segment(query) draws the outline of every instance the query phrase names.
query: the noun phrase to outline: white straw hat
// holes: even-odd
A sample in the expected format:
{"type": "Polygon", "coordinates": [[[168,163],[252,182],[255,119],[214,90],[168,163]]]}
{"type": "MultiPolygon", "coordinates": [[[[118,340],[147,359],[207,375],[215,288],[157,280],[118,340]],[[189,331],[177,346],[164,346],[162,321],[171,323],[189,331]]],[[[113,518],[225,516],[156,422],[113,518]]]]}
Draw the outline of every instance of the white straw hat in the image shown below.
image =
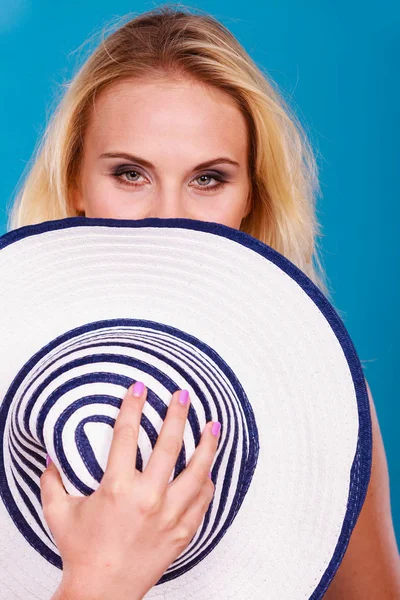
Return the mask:
{"type": "Polygon", "coordinates": [[[188,388],[191,402],[182,451],[174,471],[177,476],[192,456],[206,421],[219,420],[223,426],[213,466],[214,498],[195,537],[145,598],[165,600],[292,600],[321,598],[338,568],[363,504],[370,476],[372,451],[371,421],[365,380],[356,350],[340,317],[316,285],[287,258],[248,234],[217,223],[183,219],[122,220],[74,217],[21,227],[0,237],[0,497],[0,598],[6,600],[48,600],[62,578],[62,560],[42,513],[39,478],[44,470],[47,452],[59,470],[68,493],[87,496],[98,487],[105,469],[115,419],[128,386],[140,379],[149,388],[139,436],[138,468],[145,469],[174,390],[188,388]]]}

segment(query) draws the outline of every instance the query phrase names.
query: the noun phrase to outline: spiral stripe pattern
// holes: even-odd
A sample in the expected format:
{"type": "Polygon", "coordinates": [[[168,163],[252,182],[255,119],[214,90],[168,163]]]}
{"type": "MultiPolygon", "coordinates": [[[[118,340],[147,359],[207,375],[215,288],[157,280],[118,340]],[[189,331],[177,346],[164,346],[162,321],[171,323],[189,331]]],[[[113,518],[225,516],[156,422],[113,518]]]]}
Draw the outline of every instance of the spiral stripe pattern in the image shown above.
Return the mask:
{"type": "Polygon", "coordinates": [[[214,350],[199,339],[176,328],[156,322],[133,319],[113,319],[89,323],[67,332],[44,347],[25,364],[9,387],[1,408],[0,423],[6,443],[0,450],[1,493],[5,505],[15,524],[30,544],[50,562],[62,569],[61,558],[42,514],[39,479],[44,469],[46,452],[54,456],[68,492],[75,495],[89,495],[98,487],[104,473],[114,425],[126,389],[136,380],[144,381],[148,389],[147,401],[143,411],[138,442],[136,467],[142,471],[146,466],[166,415],[171,396],[178,389],[189,389],[191,400],[182,448],[170,481],[185,468],[199,442],[204,425],[211,420],[219,420],[222,425],[218,449],[213,466],[212,477],[215,484],[215,494],[201,525],[188,546],[167,570],[158,583],[162,583],[185,573],[204,558],[220,541],[239,511],[255,471],[259,450],[259,439],[254,414],[241,384],[229,366],[214,350]]]}

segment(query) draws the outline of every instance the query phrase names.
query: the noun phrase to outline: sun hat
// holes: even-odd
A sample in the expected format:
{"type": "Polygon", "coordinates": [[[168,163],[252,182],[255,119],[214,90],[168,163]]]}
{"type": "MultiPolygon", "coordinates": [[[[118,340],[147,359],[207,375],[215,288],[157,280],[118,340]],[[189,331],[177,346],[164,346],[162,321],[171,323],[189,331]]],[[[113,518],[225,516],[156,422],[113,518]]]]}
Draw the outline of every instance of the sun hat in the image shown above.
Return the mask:
{"type": "Polygon", "coordinates": [[[91,494],[100,484],[107,462],[113,426],[127,388],[138,379],[149,388],[138,441],[137,468],[145,469],[174,390],[187,388],[192,399],[182,449],[170,482],[190,460],[206,422],[218,419],[222,425],[218,449],[212,466],[215,496],[194,538],[144,598],[210,600],[292,600],[322,597],[340,564],[365,499],[370,476],[372,453],[371,421],[366,384],[356,349],[339,315],[317,286],[296,266],[277,251],[248,234],[218,223],[177,218],[132,220],[72,217],[17,228],[0,237],[0,599],[49,600],[62,579],[62,559],[42,513],[39,478],[44,470],[47,452],[58,468],[67,492],[79,496],[91,494]]]}

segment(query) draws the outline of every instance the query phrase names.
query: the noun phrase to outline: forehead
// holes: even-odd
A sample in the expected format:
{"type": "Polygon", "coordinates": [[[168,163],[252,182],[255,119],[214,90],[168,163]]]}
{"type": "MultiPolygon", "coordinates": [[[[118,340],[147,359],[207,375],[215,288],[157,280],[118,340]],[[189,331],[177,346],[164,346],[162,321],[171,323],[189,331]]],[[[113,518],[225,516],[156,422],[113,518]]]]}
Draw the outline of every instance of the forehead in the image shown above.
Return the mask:
{"type": "Polygon", "coordinates": [[[158,146],[167,143],[179,144],[183,148],[194,143],[206,144],[216,150],[231,148],[237,152],[246,152],[247,144],[247,130],[245,120],[234,100],[225,92],[204,84],[187,80],[183,81],[140,81],[131,79],[115,83],[96,95],[94,108],[91,112],[87,134],[93,143],[101,146],[112,144],[132,145],[132,139],[145,144],[146,140],[154,146],[155,140],[158,146]]]}

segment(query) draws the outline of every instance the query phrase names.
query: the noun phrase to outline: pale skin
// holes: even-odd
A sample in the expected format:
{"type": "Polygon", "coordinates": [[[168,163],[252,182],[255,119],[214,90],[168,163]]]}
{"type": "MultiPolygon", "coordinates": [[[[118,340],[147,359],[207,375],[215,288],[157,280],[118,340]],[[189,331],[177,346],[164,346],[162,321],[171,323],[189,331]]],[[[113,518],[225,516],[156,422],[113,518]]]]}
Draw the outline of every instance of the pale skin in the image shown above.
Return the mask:
{"type": "MultiPolygon", "coordinates": [[[[73,192],[74,206],[88,217],[131,219],[176,217],[217,222],[239,229],[243,219],[251,210],[247,136],[245,120],[232,100],[222,92],[188,81],[136,81],[126,80],[99,94],[84,142],[84,152],[79,184],[73,192]],[[220,162],[204,169],[200,164],[223,156],[237,164],[220,162]],[[137,158],[100,158],[101,153],[126,153],[137,158]],[[221,175],[227,182],[217,188],[217,180],[221,175]],[[121,173],[119,178],[111,173],[113,169],[121,173]]],[[[152,454],[153,469],[142,474],[132,470],[142,403],[123,401],[116,424],[110,453],[112,457],[98,490],[87,498],[77,500],[66,495],[56,468],[52,464],[41,477],[41,485],[47,486],[44,502],[49,508],[45,515],[62,555],[64,568],[62,582],[53,600],[98,600],[142,598],[179,554],[176,539],[180,539],[181,547],[189,542],[211,501],[213,486],[207,474],[216,451],[217,443],[208,423],[190,464],[172,485],[156,486],[160,477],[164,483],[169,478],[182,441],[185,409],[168,412],[162,431],[169,425],[175,432],[175,452],[161,450],[152,454]],[[132,435],[124,435],[117,425],[119,419],[132,424],[132,435]],[[85,568],[82,556],[95,556],[96,567],[85,568]],[[146,568],[135,570],[131,566],[144,555],[147,559],[146,568]],[[72,529],[87,532],[79,536],[67,536],[72,529]],[[127,530],[128,521],[140,523],[136,529],[127,530]],[[116,524],[125,535],[114,538],[116,524]],[[106,524],[99,534],[96,530],[100,519],[106,524]],[[82,580],[87,581],[87,588],[82,592],[82,580]],[[143,515],[138,521],[131,514],[143,515]],[[101,537],[90,537],[91,531],[101,537]]],[[[387,461],[372,396],[368,387],[373,427],[373,461],[371,478],[366,499],[341,565],[324,597],[330,600],[394,600],[400,597],[400,562],[391,515],[387,461]]]]}

